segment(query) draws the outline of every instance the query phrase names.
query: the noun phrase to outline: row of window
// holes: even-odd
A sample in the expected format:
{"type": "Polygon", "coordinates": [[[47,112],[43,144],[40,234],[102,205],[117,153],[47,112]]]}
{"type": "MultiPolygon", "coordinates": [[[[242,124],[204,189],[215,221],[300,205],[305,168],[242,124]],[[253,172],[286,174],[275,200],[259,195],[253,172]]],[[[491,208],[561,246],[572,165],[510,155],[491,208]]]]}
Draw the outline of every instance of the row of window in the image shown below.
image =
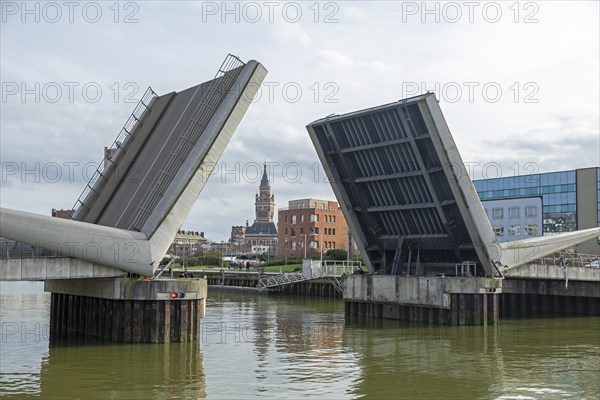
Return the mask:
{"type": "MultiPolygon", "coordinates": [[[[501,178],[493,179],[476,180],[472,182],[478,191],[501,190],[506,189],[525,188],[562,185],[567,184],[576,184],[576,171],[562,171],[564,172],[559,172],[539,174],[534,174],[501,178]]],[[[490,168],[489,173],[493,172],[490,168]]]]}
{"type": "MultiPolygon", "coordinates": [[[[325,214],[324,217],[324,222],[329,223],[335,223],[336,221],[336,216],[334,215],[329,215],[325,214]]],[[[312,222],[318,222],[319,220],[319,215],[317,214],[311,214],[309,217],[309,221],[312,222]]],[[[295,224],[299,221],[298,220],[296,215],[292,215],[290,219],[291,223],[291,224],[295,224]]],[[[302,214],[301,214],[299,219],[300,223],[304,222],[306,217],[302,214]]],[[[288,224],[288,216],[287,214],[284,218],[286,224],[287,222],[288,224]]]]}
{"type": "Polygon", "coordinates": [[[576,204],[557,204],[559,205],[555,205],[543,206],[543,214],[556,213],[567,213],[576,212],[576,204]]]}
{"type": "MultiPolygon", "coordinates": [[[[304,242],[302,241],[297,242],[294,240],[290,242],[290,248],[291,250],[302,249],[304,248],[304,242]]],[[[336,247],[336,242],[334,241],[323,241],[323,248],[326,249],[335,249],[336,247]]],[[[312,249],[319,249],[319,242],[317,241],[310,241],[309,244],[309,248],[312,249]]]]}
{"type": "Polygon", "coordinates": [[[600,168],[598,168],[597,171],[597,189],[598,187],[597,197],[598,207],[597,205],[598,210],[598,214],[597,212],[598,218],[598,225],[600,228],[600,168]]]}
{"type": "Polygon", "coordinates": [[[575,184],[564,184],[566,185],[561,185],[541,187],[533,187],[512,189],[481,191],[477,192],[481,199],[495,199],[509,197],[531,196],[544,195],[563,195],[571,194],[574,198],[576,190],[575,184]]]}
{"type": "MultiPolygon", "coordinates": [[[[532,224],[523,226],[523,231],[520,225],[509,225],[507,234],[511,237],[517,237],[522,236],[522,230],[524,236],[529,236],[533,237],[538,236],[538,225],[532,224]]],[[[505,231],[503,226],[494,226],[493,228],[494,232],[497,237],[504,237],[505,231]]]]}
{"type": "MultiPolygon", "coordinates": [[[[336,232],[335,228],[324,228],[323,231],[324,235],[334,235],[337,233],[336,232]]],[[[308,232],[309,235],[319,234],[319,227],[309,227],[308,232]]],[[[297,232],[296,228],[290,228],[290,236],[296,236],[297,232]]],[[[305,232],[303,227],[299,227],[299,235],[304,235],[305,232]]],[[[288,228],[285,228],[285,235],[288,235],[288,228]]]]}
{"type": "Polygon", "coordinates": [[[251,245],[263,245],[270,246],[275,245],[277,244],[276,240],[272,239],[273,240],[250,240],[249,243],[251,245]]]}
{"type": "Polygon", "coordinates": [[[324,215],[324,222],[329,223],[335,223],[336,221],[336,216],[334,215],[326,215],[328,214],[324,215]]]}
{"type": "MultiPolygon", "coordinates": [[[[533,205],[529,205],[531,206],[526,206],[524,210],[524,214],[525,218],[537,218],[537,207],[533,205]]],[[[492,218],[495,220],[500,220],[504,219],[505,213],[505,208],[492,208],[492,218]]],[[[520,219],[520,213],[521,209],[518,207],[508,207],[508,219],[520,219]]],[[[488,213],[488,210],[485,211],[488,213]]]]}

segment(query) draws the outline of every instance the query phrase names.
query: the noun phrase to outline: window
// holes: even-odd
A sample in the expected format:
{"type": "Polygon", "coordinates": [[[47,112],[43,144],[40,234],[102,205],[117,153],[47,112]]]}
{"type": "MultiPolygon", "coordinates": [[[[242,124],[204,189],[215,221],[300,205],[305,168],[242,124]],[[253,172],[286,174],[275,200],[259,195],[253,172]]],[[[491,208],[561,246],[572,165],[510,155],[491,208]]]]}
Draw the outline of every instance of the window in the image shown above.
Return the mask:
{"type": "Polygon", "coordinates": [[[520,227],[521,229],[520,225],[509,225],[508,230],[509,236],[516,237],[521,236],[520,227]]]}
{"type": "Polygon", "coordinates": [[[337,234],[335,232],[335,227],[333,230],[333,235],[337,234]]]}
{"type": "Polygon", "coordinates": [[[537,207],[535,206],[526,206],[525,209],[525,217],[528,218],[535,218],[537,215],[537,207]]]}
{"type": "Polygon", "coordinates": [[[288,217],[286,214],[285,219],[286,224],[288,221],[288,217]]]}
{"type": "Polygon", "coordinates": [[[296,215],[292,215],[291,218],[291,222],[292,224],[296,224],[296,219],[297,221],[296,215]]]}
{"type": "Polygon", "coordinates": [[[296,230],[295,228],[291,228],[291,236],[296,236],[296,230]]]}
{"type": "Polygon", "coordinates": [[[336,218],[334,214],[333,219],[333,223],[337,222],[336,221],[336,218]]]}
{"type": "Polygon", "coordinates": [[[530,224],[525,226],[525,234],[528,236],[537,236],[538,234],[538,226],[534,224],[530,224]]]}
{"type": "Polygon", "coordinates": [[[493,208],[492,212],[493,214],[493,219],[498,220],[499,220],[503,219],[504,215],[504,209],[502,208],[493,208]]]}
{"type": "Polygon", "coordinates": [[[296,250],[296,241],[292,241],[291,244],[291,248],[292,250],[296,250]]]}
{"type": "Polygon", "coordinates": [[[303,213],[300,217],[300,221],[303,222],[304,222],[304,217],[303,213]]]}
{"type": "Polygon", "coordinates": [[[502,226],[494,226],[493,228],[495,235],[499,237],[503,237],[504,235],[504,227],[502,226]]]}
{"type": "Polygon", "coordinates": [[[302,226],[300,229],[300,233],[301,235],[304,234],[304,230],[302,226]]]}
{"type": "Polygon", "coordinates": [[[318,242],[316,241],[311,241],[310,244],[310,248],[313,249],[317,249],[318,247],[318,242]]]}
{"type": "Polygon", "coordinates": [[[520,211],[518,207],[509,207],[509,219],[519,219],[519,211],[520,211]]]}
{"type": "Polygon", "coordinates": [[[318,222],[319,218],[318,219],[318,215],[315,214],[311,214],[310,217],[310,222],[318,222]]]}

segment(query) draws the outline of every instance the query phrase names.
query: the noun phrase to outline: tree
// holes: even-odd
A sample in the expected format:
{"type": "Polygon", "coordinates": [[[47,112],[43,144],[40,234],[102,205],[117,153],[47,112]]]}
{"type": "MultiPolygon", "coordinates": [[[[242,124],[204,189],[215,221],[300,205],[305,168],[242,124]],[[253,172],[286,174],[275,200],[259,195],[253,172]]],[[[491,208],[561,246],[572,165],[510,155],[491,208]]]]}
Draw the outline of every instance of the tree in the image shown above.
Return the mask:
{"type": "Polygon", "coordinates": [[[347,251],[343,249],[331,249],[326,252],[325,257],[328,260],[336,260],[343,261],[347,260],[347,251]]]}

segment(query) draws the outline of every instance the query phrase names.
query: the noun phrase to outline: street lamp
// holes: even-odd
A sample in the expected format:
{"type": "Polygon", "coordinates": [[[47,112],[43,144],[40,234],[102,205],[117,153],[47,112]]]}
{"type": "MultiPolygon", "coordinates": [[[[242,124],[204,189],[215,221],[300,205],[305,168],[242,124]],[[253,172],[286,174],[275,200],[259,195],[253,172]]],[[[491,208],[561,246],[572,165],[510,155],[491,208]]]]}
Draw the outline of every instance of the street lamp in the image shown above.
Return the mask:
{"type": "Polygon", "coordinates": [[[224,241],[222,239],[221,244],[222,257],[221,266],[222,271],[224,267],[224,253],[223,249],[224,245],[224,241]]]}
{"type": "Polygon", "coordinates": [[[320,251],[320,265],[322,265],[323,257],[323,232],[321,232],[321,236],[320,251]]]}
{"type": "Polygon", "coordinates": [[[304,233],[304,259],[308,258],[307,257],[307,235],[308,234],[304,233]]]}
{"type": "MultiPolygon", "coordinates": [[[[286,269],[287,271],[288,257],[288,239],[286,235],[285,240],[285,263],[286,269]]],[[[282,273],[281,266],[280,268],[280,273],[282,273]]]]}

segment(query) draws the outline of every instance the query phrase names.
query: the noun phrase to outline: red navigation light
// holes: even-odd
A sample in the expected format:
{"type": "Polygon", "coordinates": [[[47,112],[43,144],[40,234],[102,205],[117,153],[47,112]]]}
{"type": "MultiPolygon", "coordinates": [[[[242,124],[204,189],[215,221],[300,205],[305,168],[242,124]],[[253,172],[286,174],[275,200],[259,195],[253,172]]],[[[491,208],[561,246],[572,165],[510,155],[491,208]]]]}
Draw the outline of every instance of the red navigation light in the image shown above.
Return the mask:
{"type": "Polygon", "coordinates": [[[171,296],[173,299],[177,299],[178,297],[178,293],[174,292],[171,294],[171,296]]]}

